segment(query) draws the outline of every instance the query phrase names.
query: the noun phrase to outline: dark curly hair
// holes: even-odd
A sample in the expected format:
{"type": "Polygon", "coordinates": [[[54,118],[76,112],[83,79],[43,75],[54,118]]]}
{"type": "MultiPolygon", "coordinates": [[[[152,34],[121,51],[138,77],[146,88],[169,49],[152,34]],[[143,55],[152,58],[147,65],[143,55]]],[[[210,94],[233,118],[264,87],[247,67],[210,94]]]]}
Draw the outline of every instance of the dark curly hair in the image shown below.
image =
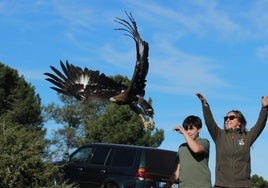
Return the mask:
{"type": "Polygon", "coordinates": [[[243,114],[238,110],[232,110],[227,113],[232,113],[230,112],[234,113],[240,123],[241,134],[246,134],[247,132],[246,126],[247,122],[243,114]]]}

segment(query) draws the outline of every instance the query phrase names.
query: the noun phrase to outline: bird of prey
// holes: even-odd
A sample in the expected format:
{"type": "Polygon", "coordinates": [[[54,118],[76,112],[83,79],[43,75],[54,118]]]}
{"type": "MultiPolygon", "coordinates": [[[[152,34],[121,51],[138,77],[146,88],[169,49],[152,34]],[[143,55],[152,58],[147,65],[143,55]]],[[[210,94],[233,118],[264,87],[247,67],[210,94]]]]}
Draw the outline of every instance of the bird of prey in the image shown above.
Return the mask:
{"type": "Polygon", "coordinates": [[[129,14],[126,13],[127,17],[129,18],[130,22],[117,17],[115,21],[124,27],[117,28],[114,30],[122,30],[126,32],[125,35],[134,39],[136,46],[136,63],[132,78],[129,85],[127,86],[122,83],[118,83],[103,73],[101,73],[97,70],[93,70],[86,68],[83,69],[70,63],[66,60],[65,65],[61,60],[60,63],[63,73],[54,67],[50,66],[54,73],[43,73],[48,77],[45,79],[57,87],[50,87],[54,90],[65,95],[72,96],[79,100],[98,100],[109,101],[121,105],[129,105],[131,109],[141,117],[144,124],[145,130],[149,127],[153,127],[154,125],[153,117],[154,113],[153,107],[144,99],[146,82],[146,78],[149,67],[148,57],[149,53],[149,46],[147,42],[142,40],[140,36],[134,19],[131,13],[129,14]]]}

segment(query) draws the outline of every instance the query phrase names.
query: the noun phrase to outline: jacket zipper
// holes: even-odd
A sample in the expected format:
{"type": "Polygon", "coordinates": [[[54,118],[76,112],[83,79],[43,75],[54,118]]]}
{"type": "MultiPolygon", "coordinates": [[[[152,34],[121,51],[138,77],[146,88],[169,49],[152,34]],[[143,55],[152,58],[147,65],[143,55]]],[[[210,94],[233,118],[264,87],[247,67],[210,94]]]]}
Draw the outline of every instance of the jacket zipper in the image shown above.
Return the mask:
{"type": "MultiPolygon", "coordinates": [[[[234,158],[235,144],[235,133],[232,133],[231,137],[232,141],[232,173],[234,172],[235,167],[234,164],[235,166],[234,162],[234,158]]],[[[235,184],[234,183],[234,176],[232,175],[232,178],[231,185],[235,184]]]]}

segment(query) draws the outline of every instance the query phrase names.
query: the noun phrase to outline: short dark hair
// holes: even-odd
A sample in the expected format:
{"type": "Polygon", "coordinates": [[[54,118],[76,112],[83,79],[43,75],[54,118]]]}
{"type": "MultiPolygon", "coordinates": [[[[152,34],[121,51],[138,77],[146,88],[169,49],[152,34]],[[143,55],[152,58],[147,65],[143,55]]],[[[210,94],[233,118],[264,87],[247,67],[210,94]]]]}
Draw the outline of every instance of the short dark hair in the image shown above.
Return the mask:
{"type": "Polygon", "coordinates": [[[192,126],[193,126],[197,128],[198,129],[202,128],[202,122],[201,120],[198,116],[192,115],[189,116],[184,119],[186,120],[184,120],[182,125],[185,130],[188,130],[189,127],[191,130],[192,126]]]}

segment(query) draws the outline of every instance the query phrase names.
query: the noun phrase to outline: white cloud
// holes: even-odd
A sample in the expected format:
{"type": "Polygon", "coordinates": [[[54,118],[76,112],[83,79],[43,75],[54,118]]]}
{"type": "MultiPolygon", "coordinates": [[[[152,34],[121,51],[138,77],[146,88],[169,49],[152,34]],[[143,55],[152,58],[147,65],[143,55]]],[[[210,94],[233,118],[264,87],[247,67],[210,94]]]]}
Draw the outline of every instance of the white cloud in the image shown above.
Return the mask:
{"type": "Polygon", "coordinates": [[[267,59],[268,61],[268,44],[263,46],[262,46],[258,48],[256,52],[256,56],[261,59],[267,59]]]}

